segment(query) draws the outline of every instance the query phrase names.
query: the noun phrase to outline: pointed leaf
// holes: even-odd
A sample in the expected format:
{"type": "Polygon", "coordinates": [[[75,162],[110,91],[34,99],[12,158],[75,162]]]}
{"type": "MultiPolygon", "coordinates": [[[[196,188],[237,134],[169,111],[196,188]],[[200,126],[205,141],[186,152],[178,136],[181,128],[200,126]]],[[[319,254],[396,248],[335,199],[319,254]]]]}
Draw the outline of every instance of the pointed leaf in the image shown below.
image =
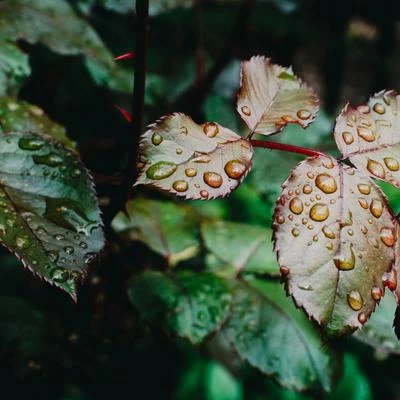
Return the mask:
{"type": "Polygon", "coordinates": [[[290,299],[286,298],[278,282],[265,282],[256,280],[249,284],[237,283],[233,290],[234,304],[229,317],[223,328],[223,332],[241,357],[264,373],[273,376],[279,384],[294,390],[302,390],[316,388],[328,391],[332,388],[334,376],[337,372],[337,364],[333,351],[327,346],[323,346],[318,333],[310,321],[296,309],[290,299]]]}
{"type": "Polygon", "coordinates": [[[0,97],[0,133],[7,133],[16,131],[21,132],[45,134],[61,142],[65,145],[71,148],[75,148],[75,143],[67,137],[65,128],[51,120],[44,112],[41,108],[35,105],[9,97],[0,97]]]}
{"type": "Polygon", "coordinates": [[[228,287],[222,279],[210,274],[198,274],[188,271],[182,271],[176,274],[166,274],[148,270],[137,276],[133,276],[129,285],[128,294],[131,301],[138,309],[143,318],[151,323],[162,327],[171,332],[188,339],[193,343],[198,344],[209,334],[217,329],[226,317],[230,307],[231,297],[228,287]]]}
{"type": "Polygon", "coordinates": [[[279,132],[289,123],[296,123],[305,128],[313,121],[319,109],[319,100],[315,93],[295,76],[291,68],[285,68],[271,63],[270,59],[260,56],[256,56],[247,61],[242,62],[241,75],[241,87],[237,101],[237,110],[252,132],[265,135],[270,135],[279,132]]]}
{"type": "Polygon", "coordinates": [[[349,158],[352,163],[364,173],[374,178],[388,182],[400,189],[400,119],[398,115],[400,108],[399,104],[400,97],[393,91],[381,91],[370,98],[368,104],[360,106],[355,109],[347,104],[337,119],[334,134],[339,149],[345,158],[349,158]]]}
{"type": "Polygon", "coordinates": [[[170,202],[155,201],[142,198],[138,198],[132,200],[127,203],[127,215],[121,211],[112,222],[112,226],[115,231],[131,240],[139,240],[145,243],[154,251],[160,254],[166,258],[169,265],[173,266],[179,262],[194,257],[198,252],[199,248],[198,231],[195,216],[190,208],[183,206],[179,206],[170,202]]]}
{"type": "Polygon", "coordinates": [[[220,262],[233,266],[236,273],[241,272],[251,272],[260,274],[279,275],[279,268],[272,247],[272,231],[268,229],[252,225],[221,221],[207,221],[202,224],[202,234],[207,250],[216,256],[220,262]]]}
{"type": "Polygon", "coordinates": [[[140,160],[144,164],[136,184],[151,184],[179,196],[183,196],[187,199],[209,199],[226,196],[240,184],[251,168],[253,149],[249,142],[228,129],[223,127],[216,123],[210,122],[200,125],[196,124],[191,118],[183,114],[172,114],[161,119],[155,124],[151,125],[142,137],[140,160]]]}
{"type": "Polygon", "coordinates": [[[382,276],[391,269],[394,257],[395,232],[397,228],[397,222],[392,213],[381,190],[369,178],[353,168],[339,163],[331,157],[308,158],[297,166],[283,186],[283,190],[276,206],[274,218],[274,240],[282,275],[287,279],[287,290],[293,297],[297,305],[303,307],[308,315],[326,328],[329,334],[341,334],[361,328],[375,308],[376,302],[383,294],[382,276]]]}
{"type": "Polygon", "coordinates": [[[76,155],[59,144],[39,136],[30,134],[15,133],[0,136],[0,242],[19,258],[28,269],[53,284],[63,289],[75,299],[77,282],[81,281],[87,265],[102,247],[104,242],[100,216],[91,179],[76,155]]]}

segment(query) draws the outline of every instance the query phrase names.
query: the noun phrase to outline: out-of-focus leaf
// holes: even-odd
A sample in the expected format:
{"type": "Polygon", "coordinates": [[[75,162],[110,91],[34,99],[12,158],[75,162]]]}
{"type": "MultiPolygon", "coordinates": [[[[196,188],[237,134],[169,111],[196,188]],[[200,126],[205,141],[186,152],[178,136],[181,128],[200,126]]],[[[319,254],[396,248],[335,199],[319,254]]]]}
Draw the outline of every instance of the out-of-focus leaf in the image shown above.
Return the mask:
{"type": "Polygon", "coordinates": [[[367,105],[362,105],[354,109],[348,103],[344,108],[337,119],[334,133],[336,142],[343,156],[349,159],[360,170],[374,178],[388,182],[400,189],[400,119],[398,115],[400,109],[399,104],[400,96],[393,91],[381,91],[370,98],[367,105]]]}
{"type": "Polygon", "coordinates": [[[150,184],[179,196],[183,196],[187,199],[209,199],[226,196],[242,182],[250,169],[252,164],[253,149],[249,142],[228,129],[223,127],[211,121],[201,125],[196,124],[191,118],[183,114],[172,114],[161,119],[155,124],[151,125],[141,138],[139,161],[143,164],[136,184],[150,184]]]}
{"type": "Polygon", "coordinates": [[[0,96],[17,94],[19,89],[31,72],[28,56],[24,53],[14,44],[4,40],[0,40],[0,96]]]}
{"type": "Polygon", "coordinates": [[[305,128],[314,120],[319,108],[319,100],[315,93],[295,76],[291,68],[285,68],[271,63],[270,59],[260,56],[256,56],[247,61],[242,62],[241,75],[241,87],[237,101],[237,110],[252,132],[259,134],[268,135],[281,131],[289,123],[296,123],[305,128]]]}
{"type": "Polygon", "coordinates": [[[251,272],[260,274],[279,275],[279,269],[274,252],[273,252],[271,239],[272,233],[270,229],[263,228],[252,225],[221,221],[207,221],[202,224],[202,234],[207,250],[214,254],[218,259],[229,266],[233,266],[236,273],[243,272],[251,272]]]}
{"type": "Polygon", "coordinates": [[[218,363],[211,361],[206,361],[200,360],[190,365],[189,369],[185,371],[180,380],[179,385],[175,393],[174,398],[178,400],[185,400],[189,399],[196,400],[239,400],[243,399],[243,388],[239,382],[224,368],[218,363]]]}
{"type": "Polygon", "coordinates": [[[139,240],[145,243],[154,251],[165,257],[170,265],[174,265],[181,261],[194,257],[198,252],[199,247],[198,232],[195,215],[190,208],[183,206],[179,206],[170,202],[155,201],[142,198],[139,198],[128,201],[127,205],[127,215],[121,211],[112,222],[113,229],[118,233],[132,240],[139,240]]]}
{"type": "Polygon", "coordinates": [[[381,301],[378,308],[365,325],[362,330],[356,333],[353,337],[373,347],[380,356],[384,356],[386,354],[400,354],[400,343],[393,330],[393,319],[396,309],[396,302],[394,298],[391,294],[387,294],[381,301]]]}
{"type": "Polygon", "coordinates": [[[193,343],[198,344],[208,335],[219,327],[226,317],[231,305],[231,297],[228,287],[222,279],[207,273],[198,274],[188,271],[182,271],[175,274],[164,274],[160,272],[147,270],[140,274],[133,276],[129,284],[128,294],[131,301],[139,311],[143,318],[150,322],[189,340],[193,343]]]}
{"type": "Polygon", "coordinates": [[[326,328],[328,333],[337,334],[349,332],[361,327],[368,320],[383,292],[382,276],[391,269],[394,259],[395,234],[397,227],[397,222],[390,209],[383,194],[370,178],[351,167],[341,164],[329,157],[308,158],[299,165],[284,184],[282,193],[277,203],[274,218],[274,232],[275,248],[283,277],[287,278],[287,290],[293,297],[297,305],[303,307],[308,315],[326,328]]]}
{"type": "Polygon", "coordinates": [[[8,133],[16,131],[20,132],[44,134],[48,135],[54,138],[71,148],[75,148],[75,143],[68,138],[66,134],[65,128],[51,120],[44,112],[42,109],[35,105],[30,104],[24,101],[20,101],[14,98],[6,97],[0,97],[0,133],[8,133]]]}
{"type": "Polygon", "coordinates": [[[91,178],[75,154],[64,148],[61,144],[52,142],[39,135],[14,133],[0,136],[0,241],[23,262],[24,266],[41,277],[64,290],[76,300],[76,284],[84,278],[86,266],[101,249],[104,243],[102,224],[91,178]]]}
{"type": "MultiPolygon", "coordinates": [[[[134,12],[134,5],[132,0],[97,0],[98,3],[111,11],[123,14],[130,13],[134,12]]],[[[155,1],[159,3],[159,0],[155,1]]]]}
{"type": "Polygon", "coordinates": [[[339,372],[334,352],[327,346],[323,346],[318,333],[311,323],[293,304],[284,294],[279,283],[255,280],[250,283],[237,283],[233,290],[234,305],[228,319],[223,328],[223,333],[233,345],[239,356],[264,373],[273,376],[279,384],[293,390],[304,390],[314,388],[330,391],[333,385],[334,376],[339,372]]]}
{"type": "MultiPolygon", "coordinates": [[[[157,0],[155,1],[150,1],[149,8],[149,14],[153,16],[166,12],[175,8],[188,8],[194,5],[192,0],[157,0]]],[[[114,0],[100,0],[105,3],[110,2],[117,2],[114,0]]],[[[130,0],[119,0],[125,2],[130,0]]],[[[135,9],[136,7],[136,1],[134,1],[135,9]]]]}

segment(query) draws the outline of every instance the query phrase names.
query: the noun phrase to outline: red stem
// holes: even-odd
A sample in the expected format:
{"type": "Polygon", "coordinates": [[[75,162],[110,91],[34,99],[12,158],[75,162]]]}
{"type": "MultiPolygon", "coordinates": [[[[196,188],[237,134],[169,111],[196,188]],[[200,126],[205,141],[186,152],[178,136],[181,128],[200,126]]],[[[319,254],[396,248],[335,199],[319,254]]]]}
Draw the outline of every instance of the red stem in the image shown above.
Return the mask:
{"type": "Polygon", "coordinates": [[[253,147],[257,147],[277,150],[290,152],[312,157],[321,156],[325,156],[327,155],[316,150],[311,149],[297,146],[290,145],[282,143],[272,142],[260,140],[249,140],[253,147]]]}

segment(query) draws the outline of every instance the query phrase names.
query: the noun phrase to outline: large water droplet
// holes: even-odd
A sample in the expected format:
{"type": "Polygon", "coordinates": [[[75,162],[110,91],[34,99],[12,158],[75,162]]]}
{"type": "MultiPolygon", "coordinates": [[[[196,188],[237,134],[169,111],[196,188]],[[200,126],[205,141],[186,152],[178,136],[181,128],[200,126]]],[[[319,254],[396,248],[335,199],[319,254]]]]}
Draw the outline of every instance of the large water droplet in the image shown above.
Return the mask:
{"type": "Polygon", "coordinates": [[[303,209],[303,203],[297,196],[290,201],[289,206],[290,209],[293,213],[298,215],[302,213],[303,209]]]}
{"type": "Polygon", "coordinates": [[[276,218],[277,223],[279,224],[283,224],[285,221],[285,219],[283,215],[278,215],[276,218]]]}
{"type": "Polygon", "coordinates": [[[359,199],[358,200],[358,201],[361,207],[365,209],[368,209],[369,207],[368,203],[365,199],[361,198],[359,199]]]}
{"type": "Polygon", "coordinates": [[[232,160],[227,162],[224,168],[225,172],[228,176],[229,177],[233,179],[238,180],[242,177],[245,172],[247,168],[245,164],[239,160],[232,160]]]}
{"type": "Polygon", "coordinates": [[[33,155],[33,159],[36,164],[43,164],[51,167],[55,167],[60,165],[64,162],[63,161],[62,157],[58,156],[57,154],[52,153],[45,155],[33,155]]]}
{"type": "Polygon", "coordinates": [[[375,134],[371,129],[360,126],[357,128],[357,132],[359,136],[363,139],[368,142],[373,142],[376,138],[375,134]]]}
{"type": "Polygon", "coordinates": [[[371,186],[368,184],[358,184],[357,186],[360,193],[366,195],[370,194],[371,190],[371,186]]]}
{"type": "Polygon", "coordinates": [[[375,103],[373,107],[373,110],[378,114],[383,115],[385,112],[386,111],[385,106],[379,103],[375,103]]]}
{"type": "Polygon", "coordinates": [[[399,169],[399,162],[395,159],[391,157],[386,157],[385,159],[384,157],[384,162],[388,169],[392,171],[398,171],[399,169]]]}
{"type": "Polygon", "coordinates": [[[349,247],[350,252],[349,256],[343,257],[339,257],[334,259],[334,262],[337,268],[345,271],[354,269],[355,263],[355,255],[353,249],[353,247],[350,243],[350,249],[349,247]]]}
{"type": "Polygon", "coordinates": [[[300,232],[297,228],[293,228],[291,232],[294,237],[298,237],[300,233],[300,232]]]}
{"type": "Polygon", "coordinates": [[[175,190],[178,192],[184,192],[188,190],[188,182],[184,180],[180,180],[173,182],[172,186],[174,190],[175,190]]]}
{"type": "Polygon", "coordinates": [[[381,288],[377,286],[373,286],[371,290],[371,294],[373,298],[375,301],[379,301],[382,298],[383,292],[381,288]]]}
{"type": "Polygon", "coordinates": [[[38,138],[31,138],[23,137],[19,139],[18,144],[21,149],[33,151],[41,149],[44,145],[44,141],[38,138]]]}
{"type": "Polygon", "coordinates": [[[223,181],[222,177],[220,174],[213,172],[205,172],[203,175],[203,179],[205,183],[209,186],[213,188],[218,188],[222,185],[223,181]]]}
{"type": "Polygon", "coordinates": [[[309,111],[305,109],[302,109],[297,112],[298,119],[299,118],[303,120],[306,120],[310,118],[311,116],[311,115],[310,111],[309,111]]]}
{"type": "Polygon", "coordinates": [[[345,130],[342,134],[342,137],[345,143],[348,145],[352,144],[354,142],[354,138],[352,134],[350,132],[346,131],[345,130]]]}
{"type": "Polygon", "coordinates": [[[219,128],[217,124],[212,122],[209,122],[205,124],[203,128],[203,132],[205,133],[207,137],[211,138],[215,137],[218,133],[219,132],[219,128]]]}
{"type": "Polygon", "coordinates": [[[336,237],[334,232],[327,226],[324,226],[322,229],[322,231],[325,236],[326,237],[330,239],[334,239],[336,237]]]}
{"type": "Polygon", "coordinates": [[[186,170],[185,168],[185,173],[187,177],[193,177],[197,175],[197,171],[193,168],[187,168],[186,170]]]}
{"type": "Polygon", "coordinates": [[[303,193],[306,194],[310,194],[312,191],[313,190],[311,185],[307,184],[303,186],[303,193]]]}
{"type": "Polygon", "coordinates": [[[330,175],[326,173],[322,173],[317,176],[315,180],[315,183],[318,188],[325,193],[328,194],[334,193],[337,189],[337,187],[335,179],[330,175]]]}
{"type": "Polygon", "coordinates": [[[378,162],[374,160],[370,159],[368,159],[367,165],[367,169],[370,173],[379,178],[384,179],[385,177],[385,171],[383,166],[378,162]]]}
{"type": "Polygon", "coordinates": [[[152,139],[152,143],[157,146],[161,144],[163,140],[163,138],[160,134],[155,132],[154,134],[153,132],[152,139]]]}
{"type": "Polygon", "coordinates": [[[176,170],[177,169],[177,165],[173,163],[164,161],[161,161],[149,167],[146,172],[146,176],[150,179],[156,180],[160,180],[165,179],[172,175],[176,170]]]}
{"type": "Polygon", "coordinates": [[[310,218],[318,222],[325,221],[329,216],[329,210],[327,205],[323,203],[317,203],[311,207],[309,214],[310,218]]]}
{"type": "Polygon", "coordinates": [[[395,237],[391,228],[387,228],[385,227],[381,229],[380,234],[380,238],[381,240],[386,246],[391,247],[394,245],[395,241],[395,237]]]}
{"type": "Polygon", "coordinates": [[[349,305],[353,310],[357,311],[361,309],[363,305],[363,300],[361,295],[358,291],[352,290],[347,296],[347,301],[349,305]]]}
{"type": "Polygon", "coordinates": [[[242,106],[241,109],[242,113],[247,116],[250,116],[251,114],[251,109],[250,111],[249,107],[245,106],[242,106]]]}
{"type": "Polygon", "coordinates": [[[212,159],[209,155],[205,154],[201,154],[197,153],[196,157],[193,159],[192,160],[193,162],[198,163],[209,163],[212,159]]]}
{"type": "Polygon", "coordinates": [[[376,218],[379,218],[382,214],[384,207],[383,202],[378,199],[373,199],[370,205],[370,211],[372,215],[376,218]]]}

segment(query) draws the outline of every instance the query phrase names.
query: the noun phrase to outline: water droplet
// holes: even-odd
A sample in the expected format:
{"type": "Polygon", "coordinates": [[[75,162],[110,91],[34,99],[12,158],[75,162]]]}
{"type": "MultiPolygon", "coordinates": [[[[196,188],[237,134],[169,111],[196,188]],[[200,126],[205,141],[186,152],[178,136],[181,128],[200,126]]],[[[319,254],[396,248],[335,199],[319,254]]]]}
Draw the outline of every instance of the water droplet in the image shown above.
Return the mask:
{"type": "Polygon", "coordinates": [[[250,116],[251,114],[251,109],[250,111],[249,107],[245,106],[242,106],[241,109],[242,113],[247,116],[250,116]]]}
{"type": "Polygon", "coordinates": [[[345,130],[342,134],[342,137],[345,143],[348,145],[352,144],[354,142],[354,138],[352,134],[350,132],[346,131],[345,130]]]}
{"type": "Polygon", "coordinates": [[[293,123],[296,122],[296,118],[295,120],[291,115],[284,115],[280,118],[284,121],[289,123],[293,123]]]}
{"type": "Polygon", "coordinates": [[[384,179],[385,177],[385,171],[382,165],[378,162],[374,160],[370,159],[368,159],[367,165],[367,169],[370,173],[379,178],[384,179]]]}
{"type": "Polygon", "coordinates": [[[305,109],[302,109],[297,112],[298,119],[299,118],[303,120],[306,120],[310,118],[311,116],[311,115],[310,111],[309,111],[305,109]]]}
{"type": "Polygon", "coordinates": [[[65,238],[65,236],[61,234],[57,234],[53,236],[55,240],[56,239],[58,241],[64,240],[65,238]]]}
{"type": "Polygon", "coordinates": [[[314,174],[312,172],[308,172],[307,174],[308,178],[313,179],[314,178],[314,174]]]}
{"type": "Polygon", "coordinates": [[[205,124],[203,128],[203,132],[205,133],[207,137],[211,138],[215,137],[218,133],[219,132],[219,128],[217,124],[212,122],[209,122],[205,124]]]}
{"type": "Polygon", "coordinates": [[[79,243],[79,246],[84,249],[87,249],[88,246],[86,242],[83,241],[79,243]]]}
{"type": "Polygon", "coordinates": [[[30,242],[29,238],[26,236],[17,236],[15,239],[15,243],[17,247],[21,249],[25,249],[29,248],[31,243],[30,242]]]}
{"type": "Polygon", "coordinates": [[[218,188],[222,185],[223,181],[222,177],[218,173],[212,172],[205,172],[203,175],[203,179],[205,183],[209,186],[213,188],[218,188]]]}
{"type": "Polygon", "coordinates": [[[205,190],[201,190],[200,192],[200,196],[205,199],[206,199],[210,196],[209,195],[208,191],[205,190]]]}
{"type": "Polygon", "coordinates": [[[310,230],[313,230],[314,229],[314,225],[311,224],[306,227],[310,230]]]}
{"type": "Polygon", "coordinates": [[[377,286],[373,286],[371,290],[371,294],[373,298],[375,301],[379,301],[382,298],[383,292],[381,288],[377,286]]]}
{"type": "Polygon", "coordinates": [[[317,203],[311,207],[309,214],[310,218],[318,222],[325,221],[329,216],[329,210],[327,205],[323,203],[317,203]]]}
{"type": "Polygon", "coordinates": [[[333,248],[333,243],[332,242],[328,242],[325,247],[329,250],[332,250],[333,248]]]}
{"type": "Polygon", "coordinates": [[[225,172],[228,176],[229,177],[233,179],[238,180],[242,177],[245,172],[247,168],[245,164],[239,160],[232,160],[227,162],[224,168],[225,172]]]}
{"type": "Polygon", "coordinates": [[[286,276],[288,275],[290,271],[288,270],[290,269],[284,266],[282,266],[281,265],[280,270],[281,275],[286,276]]]}
{"type": "Polygon", "coordinates": [[[353,236],[354,235],[354,231],[350,229],[347,231],[347,232],[349,236],[353,236]]]}
{"type": "Polygon", "coordinates": [[[382,202],[378,199],[373,199],[370,205],[370,211],[372,215],[376,218],[379,218],[382,214],[384,207],[382,202]]]}
{"type": "Polygon", "coordinates": [[[297,228],[293,228],[291,232],[294,237],[298,237],[300,233],[300,232],[297,228]]]}
{"type": "Polygon", "coordinates": [[[289,206],[290,209],[293,213],[298,215],[302,213],[303,209],[303,203],[297,196],[290,201],[289,206]]]}
{"type": "Polygon", "coordinates": [[[284,216],[280,215],[279,214],[276,218],[277,223],[279,224],[283,224],[285,221],[285,220],[284,216]]]}
{"type": "Polygon", "coordinates": [[[152,143],[157,146],[161,144],[163,140],[163,138],[160,134],[155,132],[154,134],[153,132],[152,139],[152,143]]]}
{"type": "Polygon", "coordinates": [[[371,186],[367,184],[358,184],[357,186],[360,193],[366,195],[370,194],[371,190],[371,186]]]}
{"type": "Polygon", "coordinates": [[[358,201],[361,207],[365,209],[368,209],[369,207],[368,203],[365,199],[361,198],[359,199],[358,200],[358,201]]]}
{"type": "Polygon", "coordinates": [[[172,186],[174,190],[175,190],[178,192],[184,192],[188,190],[188,185],[187,181],[183,180],[179,180],[174,182],[173,182],[172,186]]]}
{"type": "Polygon", "coordinates": [[[33,159],[36,164],[43,164],[51,167],[55,167],[60,165],[64,162],[63,161],[62,157],[58,156],[57,154],[52,153],[45,155],[33,155],[33,159]]]}
{"type": "Polygon", "coordinates": [[[303,186],[303,193],[306,194],[310,194],[312,191],[313,190],[311,185],[307,184],[303,186]]]}
{"type": "Polygon", "coordinates": [[[96,256],[96,254],[91,252],[87,253],[86,253],[84,257],[84,261],[87,265],[88,264],[93,261],[96,256]]]}
{"type": "Polygon", "coordinates": [[[395,159],[390,157],[386,157],[385,159],[384,157],[384,162],[388,169],[392,171],[398,171],[399,169],[399,162],[395,159]]]}
{"type": "Polygon", "coordinates": [[[315,198],[317,200],[321,200],[321,196],[320,195],[316,195],[315,198]]]}
{"type": "Polygon", "coordinates": [[[313,237],[313,241],[317,242],[318,240],[318,235],[314,235],[313,237]]]}
{"type": "Polygon", "coordinates": [[[164,161],[161,161],[149,167],[146,172],[146,176],[150,179],[159,180],[165,179],[169,177],[176,171],[177,167],[177,165],[173,163],[164,161]]]}
{"type": "Polygon", "coordinates": [[[64,246],[64,252],[68,254],[69,255],[73,254],[74,252],[74,248],[70,246],[66,246],[65,248],[64,246]]]}
{"type": "Polygon", "coordinates": [[[44,141],[38,138],[31,138],[23,137],[19,139],[18,144],[21,149],[33,151],[41,149],[44,145],[44,141]]]}
{"type": "Polygon", "coordinates": [[[385,112],[386,111],[385,106],[379,103],[375,103],[373,107],[373,110],[377,113],[381,115],[383,115],[385,112]]]}
{"type": "Polygon", "coordinates": [[[361,313],[358,315],[358,319],[361,324],[365,324],[367,320],[368,319],[366,314],[365,313],[361,313]]]}
{"type": "Polygon", "coordinates": [[[182,154],[183,150],[182,148],[177,148],[176,151],[177,156],[178,155],[182,154]]]}
{"type": "Polygon", "coordinates": [[[394,269],[392,269],[392,270],[383,274],[382,279],[382,280],[384,284],[388,289],[392,291],[396,290],[397,286],[397,271],[394,269]]]}
{"type": "Polygon", "coordinates": [[[77,178],[81,176],[82,174],[81,170],[77,169],[75,169],[71,172],[71,176],[74,178],[77,178]]]}
{"type": "Polygon", "coordinates": [[[384,227],[384,228],[381,229],[380,234],[380,238],[381,240],[386,246],[391,247],[394,245],[395,241],[395,237],[392,229],[384,227]]]}
{"type": "Polygon", "coordinates": [[[354,254],[353,247],[350,243],[350,253],[349,257],[345,257],[335,258],[334,261],[335,264],[338,269],[346,271],[348,270],[352,270],[354,268],[355,264],[355,256],[354,254]]]}
{"type": "Polygon", "coordinates": [[[360,293],[358,291],[352,290],[347,296],[347,301],[349,305],[353,310],[357,311],[361,309],[363,304],[363,300],[360,293]]]}
{"type": "Polygon", "coordinates": [[[326,173],[322,173],[317,176],[315,180],[315,183],[318,188],[325,193],[328,194],[334,193],[337,189],[337,187],[335,179],[330,175],[326,173]]]}
{"type": "Polygon", "coordinates": [[[368,232],[368,228],[366,226],[362,226],[364,227],[361,227],[361,231],[364,235],[365,234],[368,232]]]}
{"type": "Polygon", "coordinates": [[[206,154],[199,154],[198,152],[198,154],[192,161],[196,163],[209,163],[212,159],[211,157],[206,154]]]}
{"type": "Polygon", "coordinates": [[[372,142],[376,139],[376,135],[375,134],[371,129],[363,127],[364,126],[360,126],[357,128],[357,132],[359,136],[363,139],[368,142],[372,142]]]}
{"type": "Polygon", "coordinates": [[[373,220],[369,218],[368,221],[369,224],[373,224],[373,220]]]}
{"type": "Polygon", "coordinates": [[[34,105],[30,105],[29,107],[29,111],[32,112],[30,113],[38,117],[42,116],[44,113],[44,111],[40,108],[34,105]]]}
{"type": "Polygon", "coordinates": [[[306,218],[302,218],[302,224],[305,225],[308,223],[308,219],[306,218]]]}
{"type": "Polygon", "coordinates": [[[184,170],[186,171],[185,172],[186,176],[191,177],[193,177],[197,175],[197,171],[193,168],[188,168],[184,170]]]}

